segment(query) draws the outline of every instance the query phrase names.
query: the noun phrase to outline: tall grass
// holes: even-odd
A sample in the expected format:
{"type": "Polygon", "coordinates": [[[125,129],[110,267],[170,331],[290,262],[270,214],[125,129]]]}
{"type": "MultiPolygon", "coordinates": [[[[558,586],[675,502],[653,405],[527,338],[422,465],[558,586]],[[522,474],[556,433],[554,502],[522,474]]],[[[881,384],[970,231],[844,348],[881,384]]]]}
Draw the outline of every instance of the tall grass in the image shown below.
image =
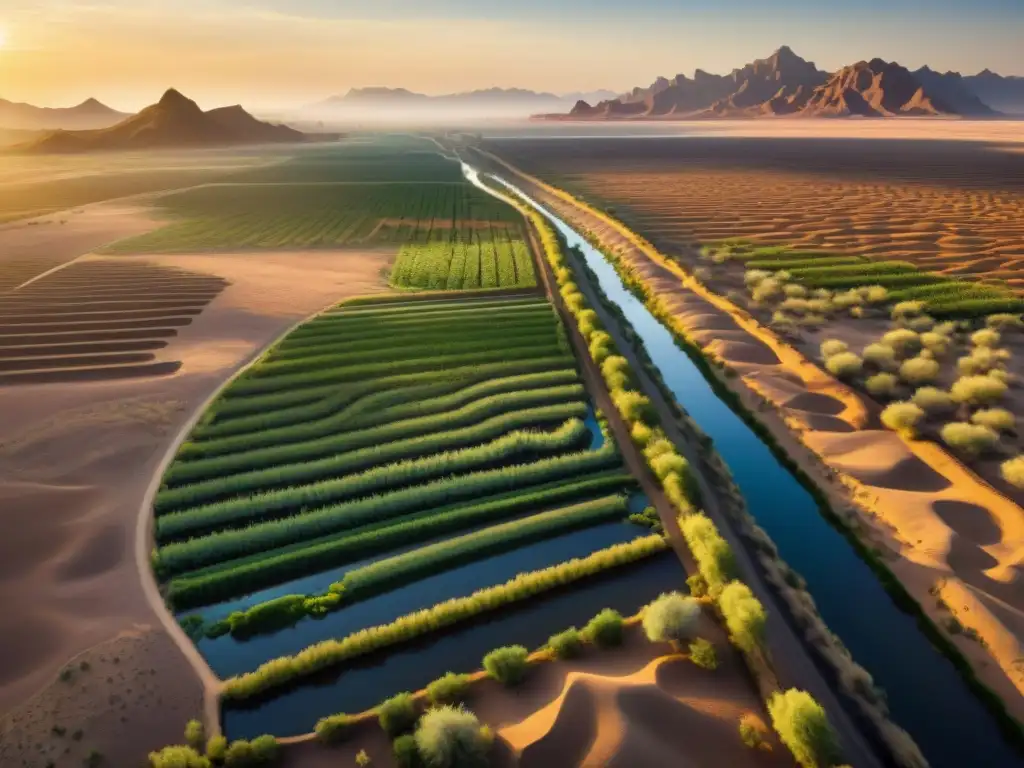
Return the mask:
{"type": "Polygon", "coordinates": [[[225,681],[221,696],[228,701],[245,699],[264,694],[351,659],[455,624],[572,583],[612,568],[630,563],[664,550],[668,546],[661,536],[651,535],[601,550],[584,558],[574,559],[545,569],[521,574],[506,583],[480,590],[467,597],[453,599],[402,617],[388,624],[362,630],[339,640],[328,640],[314,645],[293,656],[283,657],[267,662],[254,671],[225,681]]]}

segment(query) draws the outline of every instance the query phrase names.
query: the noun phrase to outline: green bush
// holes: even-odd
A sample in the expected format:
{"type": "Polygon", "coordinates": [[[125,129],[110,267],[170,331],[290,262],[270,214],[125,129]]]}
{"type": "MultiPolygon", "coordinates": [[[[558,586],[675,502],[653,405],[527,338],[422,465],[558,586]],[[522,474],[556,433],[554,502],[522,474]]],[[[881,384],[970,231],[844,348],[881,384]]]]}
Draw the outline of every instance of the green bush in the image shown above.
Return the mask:
{"type": "Polygon", "coordinates": [[[468,675],[449,672],[426,686],[427,699],[433,704],[454,704],[463,700],[469,688],[470,680],[468,675]]]}
{"type": "Polygon", "coordinates": [[[1002,477],[1009,483],[1017,488],[1024,488],[1024,456],[1019,455],[1002,463],[1000,469],[1002,477]]]}
{"type": "Polygon", "coordinates": [[[395,739],[392,744],[393,752],[398,768],[421,768],[423,765],[417,745],[415,736],[412,734],[405,734],[395,739]]]}
{"type": "Polygon", "coordinates": [[[943,426],[940,431],[941,439],[950,447],[970,457],[976,457],[986,452],[994,450],[999,445],[999,434],[988,426],[959,422],[952,422],[943,426]]]}
{"type": "Polygon", "coordinates": [[[904,357],[916,353],[921,344],[919,334],[909,329],[895,329],[884,334],[881,339],[881,343],[892,348],[898,357],[904,357]]]}
{"type": "Polygon", "coordinates": [[[884,371],[890,371],[894,370],[898,367],[895,350],[890,345],[879,343],[873,343],[866,346],[863,352],[863,359],[884,371]]]}
{"type": "Polygon", "coordinates": [[[525,677],[527,666],[528,652],[526,648],[520,645],[515,645],[495,649],[486,655],[483,660],[483,666],[489,676],[506,686],[512,686],[520,682],[525,677]]]}
{"type": "Polygon", "coordinates": [[[410,693],[404,691],[382,702],[377,709],[379,722],[382,728],[389,737],[393,738],[412,729],[416,723],[417,717],[416,705],[410,693]]]}
{"type": "Polygon", "coordinates": [[[906,382],[914,386],[918,386],[932,382],[938,377],[940,369],[939,365],[935,360],[923,357],[909,358],[900,365],[899,376],[906,382]]]}
{"type": "Polygon", "coordinates": [[[852,352],[840,352],[827,359],[825,365],[828,371],[838,378],[843,379],[851,378],[857,375],[861,372],[863,364],[862,359],[852,352]]]}
{"type": "Polygon", "coordinates": [[[829,768],[841,761],[837,738],[821,705],[807,692],[795,689],[790,689],[782,693],[774,693],[767,704],[772,723],[781,740],[791,751],[799,764],[805,768],[829,768]]]}
{"type": "Polygon", "coordinates": [[[767,616],[762,605],[753,594],[748,586],[738,581],[732,581],[723,589],[718,602],[733,641],[739,647],[745,651],[751,652],[762,647],[767,616]]]}
{"type": "Polygon", "coordinates": [[[206,755],[212,762],[222,762],[226,755],[228,744],[226,737],[222,735],[217,735],[209,738],[206,745],[206,755]]]}
{"type": "Polygon", "coordinates": [[[585,638],[599,647],[606,648],[617,646],[621,644],[623,637],[623,618],[620,613],[612,609],[604,609],[592,618],[583,629],[582,633],[585,638]]]}
{"type": "Polygon", "coordinates": [[[865,385],[869,393],[877,397],[891,397],[897,391],[899,384],[899,380],[897,376],[891,373],[885,372],[881,372],[870,377],[866,380],[865,385]]]}
{"type": "Polygon", "coordinates": [[[578,628],[572,627],[549,637],[548,646],[551,650],[554,656],[559,659],[569,659],[579,656],[583,648],[583,640],[578,628]]]}
{"type": "Polygon", "coordinates": [[[985,426],[997,432],[1009,432],[1015,430],[1015,418],[1014,414],[1007,410],[1002,408],[991,408],[978,411],[971,415],[971,422],[977,425],[985,426]]]}
{"type": "Polygon", "coordinates": [[[360,750],[355,757],[355,761],[356,765],[362,768],[371,764],[372,761],[368,754],[365,750],[360,750]]]}
{"type": "Polygon", "coordinates": [[[343,740],[347,735],[352,723],[352,717],[346,714],[336,714],[322,718],[317,722],[314,730],[316,738],[321,742],[327,744],[337,743],[343,740]]]}
{"type": "Polygon", "coordinates": [[[421,760],[431,768],[485,768],[489,762],[488,757],[493,741],[493,736],[488,728],[482,726],[474,714],[462,708],[446,706],[431,709],[422,717],[415,733],[415,741],[421,760]]]}
{"type": "Polygon", "coordinates": [[[638,421],[649,423],[653,422],[653,408],[649,399],[640,393],[632,390],[622,390],[613,394],[613,402],[616,408],[622,415],[623,419],[630,423],[638,421]]]}
{"type": "Polygon", "coordinates": [[[955,410],[956,405],[949,393],[936,387],[926,386],[918,389],[912,397],[912,402],[927,413],[947,413],[955,410]]]}
{"type": "Polygon", "coordinates": [[[674,645],[696,638],[702,615],[700,603],[692,597],[685,596],[677,592],[664,593],[642,609],[642,625],[647,638],[652,642],[670,642],[674,645]]]}
{"type": "Polygon", "coordinates": [[[252,765],[269,765],[274,763],[278,759],[280,751],[280,747],[275,737],[266,733],[254,739],[250,743],[250,747],[253,761],[252,765]]]}
{"type": "Polygon", "coordinates": [[[986,376],[964,376],[955,382],[950,389],[950,393],[954,401],[974,405],[991,405],[999,401],[1006,392],[1007,388],[1006,384],[996,379],[986,376]]]}
{"type": "Polygon", "coordinates": [[[882,412],[881,421],[888,428],[910,437],[916,436],[916,426],[925,415],[925,411],[913,402],[894,402],[886,407],[882,412]]]}
{"type": "Polygon", "coordinates": [[[971,336],[971,341],[975,346],[980,347],[993,348],[998,346],[1001,337],[999,332],[991,328],[986,328],[974,332],[971,336]]]}
{"type": "Polygon", "coordinates": [[[152,752],[148,755],[151,768],[211,768],[210,760],[191,747],[185,746],[168,746],[156,752],[152,752]]]}
{"type": "Polygon", "coordinates": [[[197,719],[192,719],[186,725],[184,733],[186,743],[191,747],[198,751],[203,749],[205,738],[205,729],[202,722],[197,719]]]}
{"type": "Polygon", "coordinates": [[[691,661],[699,667],[710,670],[715,670],[717,667],[717,655],[714,645],[709,641],[703,638],[697,638],[689,645],[690,657],[691,661]]]}

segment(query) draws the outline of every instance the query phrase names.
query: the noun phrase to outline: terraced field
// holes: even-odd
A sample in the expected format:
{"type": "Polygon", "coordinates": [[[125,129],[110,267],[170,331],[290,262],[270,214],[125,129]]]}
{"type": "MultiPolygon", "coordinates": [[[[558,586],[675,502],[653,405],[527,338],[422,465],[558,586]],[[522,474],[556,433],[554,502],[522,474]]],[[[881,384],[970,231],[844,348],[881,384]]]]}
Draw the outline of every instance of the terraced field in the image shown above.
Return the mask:
{"type": "MultiPolygon", "coordinates": [[[[227,389],[180,449],[154,502],[155,567],[167,600],[219,675],[243,675],[227,682],[228,698],[246,698],[247,672],[277,656],[297,652],[319,640],[340,636],[501,583],[524,570],[553,566],[612,547],[612,562],[625,564],[662,550],[665,542],[626,520],[639,501],[636,482],[624,471],[617,448],[600,429],[562,327],[548,302],[537,297],[486,297],[458,299],[381,299],[343,304],[298,328],[227,389]]],[[[306,731],[331,708],[303,721],[306,731]]],[[[381,689],[378,700],[396,691],[381,689]]]]}
{"type": "Polygon", "coordinates": [[[143,263],[108,260],[81,261],[0,296],[0,385],[107,379],[173,374],[182,363],[160,353],[183,327],[188,325],[228,284],[221,278],[143,263]]]}

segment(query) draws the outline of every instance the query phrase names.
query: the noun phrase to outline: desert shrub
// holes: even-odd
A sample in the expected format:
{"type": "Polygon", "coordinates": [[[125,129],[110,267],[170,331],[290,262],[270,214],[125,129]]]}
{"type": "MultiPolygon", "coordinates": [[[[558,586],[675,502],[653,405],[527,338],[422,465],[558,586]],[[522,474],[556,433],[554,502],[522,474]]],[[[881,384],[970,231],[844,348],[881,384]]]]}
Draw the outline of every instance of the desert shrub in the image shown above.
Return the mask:
{"type": "Polygon", "coordinates": [[[997,330],[990,328],[986,328],[974,332],[970,337],[972,344],[978,347],[991,348],[997,347],[1001,339],[1000,334],[997,330]]]}
{"type": "Polygon", "coordinates": [[[954,383],[949,391],[952,397],[957,403],[966,403],[974,405],[990,405],[999,401],[1008,389],[1006,384],[994,378],[986,376],[964,376],[954,383]]]}
{"type": "Polygon", "coordinates": [[[706,580],[703,575],[699,573],[695,573],[687,578],[686,582],[688,589],[690,595],[696,597],[702,597],[708,594],[708,585],[706,580]]]}
{"type": "Polygon", "coordinates": [[[222,735],[216,735],[209,738],[206,745],[206,755],[212,762],[222,762],[226,755],[228,743],[226,737],[222,735]]]}
{"type": "Polygon", "coordinates": [[[993,449],[999,444],[999,434],[989,427],[975,424],[960,422],[952,422],[943,426],[940,431],[941,438],[948,446],[968,456],[975,457],[993,449]]]}
{"type": "Polygon", "coordinates": [[[994,369],[985,374],[990,378],[992,378],[1008,386],[1014,379],[1013,375],[1003,369],[994,369]]]}
{"type": "Polygon", "coordinates": [[[783,693],[774,693],[767,704],[772,723],[781,740],[790,750],[799,764],[805,768],[827,768],[836,764],[841,758],[837,739],[823,708],[808,692],[790,688],[783,693]]]}
{"type": "Polygon", "coordinates": [[[762,646],[766,616],[763,606],[754,596],[748,586],[738,581],[734,581],[725,586],[719,598],[719,605],[733,641],[739,647],[748,653],[762,646]]]}
{"type": "Polygon", "coordinates": [[[624,357],[617,355],[611,355],[604,360],[600,365],[602,375],[611,390],[624,388],[625,384],[616,387],[612,382],[621,380],[627,382],[631,381],[631,371],[628,361],[624,357]]]}
{"type": "Polygon", "coordinates": [[[789,297],[779,304],[779,310],[799,315],[804,314],[809,311],[810,306],[809,302],[806,298],[796,297],[789,297]]]}
{"type": "Polygon", "coordinates": [[[556,658],[563,659],[568,659],[578,657],[582,651],[583,645],[583,640],[579,631],[574,626],[550,637],[548,642],[548,646],[556,658]]]}
{"type": "Polygon", "coordinates": [[[921,333],[920,338],[921,343],[924,349],[931,351],[934,355],[939,356],[943,355],[948,351],[949,340],[947,336],[933,331],[921,333]]]}
{"type": "Polygon", "coordinates": [[[651,423],[653,411],[650,399],[640,393],[632,390],[623,390],[613,394],[613,402],[625,420],[629,422],[642,421],[646,423],[651,423]]]}
{"type": "Polygon", "coordinates": [[[886,344],[878,343],[874,343],[866,346],[863,352],[863,357],[865,361],[870,363],[884,371],[888,371],[895,370],[898,366],[894,349],[886,344]]]}
{"type": "Polygon", "coordinates": [[[461,707],[444,706],[430,709],[421,719],[415,733],[415,742],[422,761],[431,768],[483,768],[488,765],[488,757],[494,737],[488,728],[481,725],[475,715],[461,707]]]}
{"type": "Polygon", "coordinates": [[[866,380],[865,385],[869,393],[875,396],[888,397],[893,395],[896,391],[899,385],[899,380],[897,376],[891,373],[885,372],[881,372],[870,377],[866,380]]]}
{"type": "Polygon", "coordinates": [[[483,660],[483,666],[489,676],[506,686],[511,686],[517,684],[524,678],[527,666],[528,652],[526,648],[520,645],[515,645],[498,648],[487,654],[483,660]]]}
{"type": "Polygon", "coordinates": [[[977,411],[971,417],[971,422],[975,424],[988,427],[998,432],[1006,432],[1013,431],[1015,427],[1015,418],[1014,414],[1007,410],[1002,408],[990,408],[977,411]]]}
{"type": "Polygon", "coordinates": [[[740,718],[739,725],[739,732],[741,740],[746,746],[752,749],[758,749],[764,746],[768,734],[767,727],[763,722],[760,717],[752,713],[746,713],[740,718]]]}
{"type": "Polygon", "coordinates": [[[316,738],[321,742],[327,744],[336,743],[344,739],[352,723],[352,718],[346,714],[337,714],[322,718],[317,722],[314,730],[316,738]]]}
{"type": "Polygon", "coordinates": [[[940,366],[935,360],[923,357],[909,358],[900,365],[899,376],[907,383],[916,386],[932,382],[938,377],[940,366]]]}
{"type": "Polygon", "coordinates": [[[956,405],[949,393],[944,390],[931,386],[926,386],[918,389],[912,397],[912,402],[927,413],[938,413],[949,412],[955,409],[956,405]]]}
{"type": "Polygon", "coordinates": [[[696,280],[701,283],[706,283],[712,276],[711,270],[706,267],[698,267],[691,272],[696,280]]]}
{"type": "Polygon", "coordinates": [[[395,761],[399,768],[419,768],[423,765],[417,745],[415,736],[412,734],[405,734],[394,740],[392,744],[392,749],[395,761]]]}
{"type": "Polygon", "coordinates": [[[922,313],[925,305],[923,301],[916,301],[910,300],[896,303],[892,308],[890,316],[894,319],[902,319],[919,315],[922,313]]]}
{"type": "Polygon", "coordinates": [[[779,296],[782,292],[781,282],[777,279],[771,278],[767,278],[756,284],[751,293],[752,298],[756,302],[762,302],[779,296]]]}
{"type": "Polygon", "coordinates": [[[852,352],[841,352],[827,359],[825,366],[833,375],[843,379],[852,378],[861,372],[862,368],[862,359],[852,352]]]}
{"type": "Polygon", "coordinates": [[[191,719],[186,725],[184,733],[186,743],[197,751],[202,750],[205,740],[205,729],[203,723],[197,719],[191,719]]]}
{"type": "Polygon", "coordinates": [[[905,320],[905,324],[909,329],[920,332],[928,332],[935,324],[935,320],[929,316],[924,315],[905,320]]]}
{"type": "Polygon", "coordinates": [[[986,317],[986,325],[991,328],[999,329],[1024,328],[1024,323],[1020,315],[1005,313],[998,313],[986,317]]]}
{"type": "Polygon", "coordinates": [[[426,686],[427,699],[433,704],[453,704],[462,700],[465,696],[470,684],[470,679],[468,675],[449,672],[426,686]]]}
{"type": "Polygon", "coordinates": [[[237,740],[230,743],[225,755],[224,764],[232,768],[242,768],[256,764],[253,748],[250,742],[243,740],[237,740]]]}
{"type": "Polygon", "coordinates": [[[881,419],[885,427],[909,436],[914,436],[916,432],[916,425],[925,415],[924,410],[912,402],[894,402],[886,407],[881,414],[881,419]]]}
{"type": "Polygon", "coordinates": [[[607,648],[620,645],[623,638],[623,616],[613,609],[604,609],[592,618],[587,624],[582,631],[583,636],[598,647],[607,648]]]}
{"type": "Polygon", "coordinates": [[[799,325],[810,328],[817,328],[824,324],[827,320],[822,315],[812,314],[808,314],[798,321],[799,325]]]}
{"type": "Polygon", "coordinates": [[[749,287],[755,287],[763,281],[771,276],[771,273],[763,270],[753,270],[747,270],[744,275],[744,283],[749,287]]]}
{"type": "Polygon", "coordinates": [[[865,286],[860,289],[862,295],[868,303],[875,304],[883,302],[888,299],[888,289],[881,285],[865,286]]]}
{"type": "Polygon", "coordinates": [[[148,755],[151,768],[210,768],[211,762],[191,747],[185,746],[168,746],[157,752],[152,752],[148,755]]]}
{"type": "Polygon", "coordinates": [[[986,373],[1000,365],[1004,359],[999,351],[983,347],[976,347],[968,355],[960,358],[957,362],[958,371],[965,375],[980,375],[986,373]]]}
{"type": "Polygon", "coordinates": [[[670,642],[674,645],[696,638],[701,618],[701,607],[698,601],[691,597],[676,592],[662,594],[642,610],[642,625],[647,638],[653,642],[670,642]]]}
{"type": "Polygon", "coordinates": [[[864,298],[856,290],[847,290],[849,291],[835,293],[832,299],[833,306],[838,309],[847,309],[855,307],[860,307],[864,302],[864,298]]]}
{"type": "Polygon", "coordinates": [[[847,343],[837,339],[829,339],[822,342],[820,346],[820,351],[823,358],[829,358],[840,353],[846,352],[849,349],[847,343]]]}
{"type": "Polygon", "coordinates": [[[919,334],[912,330],[904,328],[899,328],[886,333],[880,338],[882,343],[892,348],[898,357],[906,357],[916,353],[921,344],[919,334]]]}
{"type": "Polygon", "coordinates": [[[679,522],[682,533],[704,579],[710,594],[715,595],[731,580],[736,577],[735,559],[730,547],[718,531],[713,522],[705,514],[697,513],[681,517],[679,522]]]}
{"type": "Polygon", "coordinates": [[[717,667],[717,656],[714,645],[704,638],[698,638],[689,644],[690,660],[699,667],[714,671],[717,667]]]}
{"type": "Polygon", "coordinates": [[[1024,456],[1019,455],[1002,463],[1000,469],[1002,477],[1009,483],[1017,488],[1024,488],[1024,456]]]}
{"type": "Polygon", "coordinates": [[[602,330],[602,328],[597,314],[594,310],[588,309],[580,312],[577,316],[577,323],[580,333],[589,341],[594,333],[602,330]]]}
{"type": "Polygon", "coordinates": [[[276,739],[273,735],[265,734],[254,738],[250,743],[250,749],[252,765],[269,765],[274,763],[278,759],[280,751],[280,746],[276,739]]]}
{"type": "Polygon", "coordinates": [[[378,707],[378,720],[382,728],[389,737],[393,738],[412,729],[417,719],[416,705],[410,693],[404,691],[382,702],[378,707]]]}
{"type": "Polygon", "coordinates": [[[783,287],[785,295],[789,298],[805,298],[808,293],[807,289],[803,286],[798,284],[788,284],[783,287]]]}
{"type": "Polygon", "coordinates": [[[362,768],[371,764],[372,760],[368,754],[365,750],[360,750],[355,757],[355,761],[356,765],[362,768]]]}

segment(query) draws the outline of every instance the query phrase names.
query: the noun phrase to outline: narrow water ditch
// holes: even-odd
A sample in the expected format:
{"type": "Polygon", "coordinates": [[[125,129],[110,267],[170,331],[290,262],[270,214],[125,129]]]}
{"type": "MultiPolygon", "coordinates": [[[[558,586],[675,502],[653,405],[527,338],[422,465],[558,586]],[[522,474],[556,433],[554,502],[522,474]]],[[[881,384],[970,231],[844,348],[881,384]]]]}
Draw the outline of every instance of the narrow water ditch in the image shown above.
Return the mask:
{"type": "MultiPolygon", "coordinates": [[[[934,768],[1005,768],[1022,764],[1020,757],[1004,739],[997,725],[951,663],[925,637],[914,618],[898,608],[868,565],[861,559],[846,538],[823,518],[813,497],[742,418],[717,396],[709,382],[664,326],[624,284],[610,261],[571,227],[506,180],[492,177],[545,216],[573,248],[579,249],[606,297],[617,305],[647,349],[650,357],[677,401],[711,439],[729,467],[757,523],[771,536],[784,560],[803,576],[825,622],[886,692],[893,720],[909,732],[934,768]]],[[[467,179],[485,189],[474,169],[463,166],[467,179]]]]}

